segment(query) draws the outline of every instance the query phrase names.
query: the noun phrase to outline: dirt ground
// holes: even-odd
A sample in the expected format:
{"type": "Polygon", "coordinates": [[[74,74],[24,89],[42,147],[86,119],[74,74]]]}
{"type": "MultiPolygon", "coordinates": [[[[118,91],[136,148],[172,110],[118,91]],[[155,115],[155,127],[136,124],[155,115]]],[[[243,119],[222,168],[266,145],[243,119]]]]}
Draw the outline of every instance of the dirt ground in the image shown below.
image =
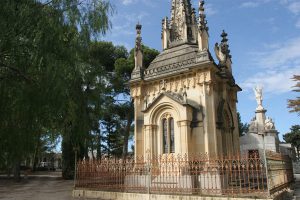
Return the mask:
{"type": "Polygon", "coordinates": [[[0,199],[3,200],[73,200],[72,195],[73,181],[66,181],[61,178],[61,173],[57,172],[53,172],[49,173],[41,173],[29,175],[27,179],[22,179],[21,182],[17,183],[12,180],[7,179],[4,177],[0,177],[0,199]]]}

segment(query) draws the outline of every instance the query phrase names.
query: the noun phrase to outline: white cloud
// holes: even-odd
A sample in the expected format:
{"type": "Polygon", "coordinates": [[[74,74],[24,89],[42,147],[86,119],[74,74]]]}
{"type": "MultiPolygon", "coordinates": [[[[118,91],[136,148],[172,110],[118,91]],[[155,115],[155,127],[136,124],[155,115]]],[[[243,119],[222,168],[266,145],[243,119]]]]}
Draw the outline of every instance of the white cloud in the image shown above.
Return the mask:
{"type": "Polygon", "coordinates": [[[121,0],[121,2],[123,5],[127,5],[132,4],[137,2],[137,0],[121,0]]]}
{"type": "Polygon", "coordinates": [[[300,19],[298,19],[295,25],[297,29],[298,27],[300,30],[300,19]]]}
{"type": "Polygon", "coordinates": [[[293,13],[297,15],[298,14],[300,14],[300,2],[298,1],[299,2],[294,2],[288,5],[288,9],[293,13]]]}
{"type": "Polygon", "coordinates": [[[218,10],[211,4],[206,4],[205,7],[205,11],[207,16],[211,16],[217,14],[218,12],[218,10]]]}
{"type": "Polygon", "coordinates": [[[257,2],[250,1],[248,2],[243,2],[240,7],[245,8],[254,8],[259,6],[260,4],[257,2]]]}
{"type": "Polygon", "coordinates": [[[290,79],[292,78],[294,74],[300,73],[300,69],[296,67],[288,70],[279,71],[281,70],[275,71],[277,70],[270,70],[258,73],[244,81],[241,85],[246,91],[250,90],[256,86],[256,85],[260,85],[264,87],[264,92],[268,94],[280,94],[291,91],[292,87],[295,83],[290,79]]]}
{"type": "Polygon", "coordinates": [[[265,45],[267,47],[266,51],[252,53],[253,59],[253,64],[260,72],[253,75],[246,80],[241,84],[244,89],[248,90],[252,88],[258,84],[264,86],[266,93],[279,94],[291,91],[291,88],[294,84],[290,78],[295,74],[300,74],[300,37],[289,40],[283,43],[279,43],[275,44],[265,45]]]}
{"type": "Polygon", "coordinates": [[[261,52],[261,55],[256,62],[259,66],[266,68],[272,68],[287,65],[289,66],[300,60],[300,37],[296,38],[294,38],[288,41],[286,41],[280,44],[280,46],[279,47],[277,43],[278,48],[275,48],[270,51],[261,52]]]}
{"type": "Polygon", "coordinates": [[[247,1],[243,2],[240,6],[242,8],[255,8],[263,4],[268,3],[272,0],[253,0],[251,1],[247,1]]]}
{"type": "Polygon", "coordinates": [[[152,0],[153,1],[149,0],[118,0],[121,1],[122,4],[126,6],[129,5],[138,3],[142,3],[146,5],[146,6],[155,7],[156,5],[156,3],[152,0]]]}

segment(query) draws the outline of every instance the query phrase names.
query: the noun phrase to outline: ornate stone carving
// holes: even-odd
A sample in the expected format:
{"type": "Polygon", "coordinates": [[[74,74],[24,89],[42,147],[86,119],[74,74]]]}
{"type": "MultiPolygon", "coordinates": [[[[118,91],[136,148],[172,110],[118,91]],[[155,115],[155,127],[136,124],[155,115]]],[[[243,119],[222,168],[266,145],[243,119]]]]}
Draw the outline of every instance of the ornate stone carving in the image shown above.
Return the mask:
{"type": "Polygon", "coordinates": [[[136,55],[138,51],[142,51],[142,42],[141,31],[142,25],[138,24],[137,23],[136,28],[137,34],[135,44],[135,53],[136,55]]]}
{"type": "Polygon", "coordinates": [[[251,132],[254,133],[258,132],[258,122],[257,124],[256,118],[253,118],[250,123],[249,128],[249,130],[250,134],[251,132]]]}
{"type": "Polygon", "coordinates": [[[205,2],[202,0],[200,1],[199,2],[199,23],[198,27],[200,31],[208,31],[209,27],[208,29],[207,23],[206,16],[204,12],[205,11],[204,6],[205,2]]]}
{"type": "Polygon", "coordinates": [[[265,121],[265,130],[267,131],[271,130],[275,130],[275,125],[272,119],[268,117],[267,118],[265,121]]]}
{"type": "Polygon", "coordinates": [[[160,83],[160,89],[161,91],[165,91],[166,89],[166,83],[168,83],[164,80],[163,79],[160,83]]]}
{"type": "Polygon", "coordinates": [[[217,43],[216,42],[214,50],[216,55],[216,56],[219,61],[219,66],[222,67],[228,67],[227,64],[227,63],[231,58],[228,42],[227,35],[227,34],[223,29],[223,33],[221,35],[222,39],[223,38],[220,45],[217,43]]]}

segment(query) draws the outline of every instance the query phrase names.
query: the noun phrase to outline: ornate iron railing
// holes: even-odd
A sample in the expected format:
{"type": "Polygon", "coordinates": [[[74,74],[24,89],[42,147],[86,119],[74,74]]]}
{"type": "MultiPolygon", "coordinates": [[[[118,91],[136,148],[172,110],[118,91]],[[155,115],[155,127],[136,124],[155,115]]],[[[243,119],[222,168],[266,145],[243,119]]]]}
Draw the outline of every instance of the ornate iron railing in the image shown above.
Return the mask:
{"type": "Polygon", "coordinates": [[[156,157],[142,157],[131,159],[104,158],[100,160],[79,161],[77,165],[76,182],[76,188],[81,188],[109,191],[147,193],[170,194],[209,195],[240,196],[261,196],[266,197],[288,188],[293,179],[293,173],[291,160],[287,157],[272,153],[266,153],[266,159],[261,158],[257,155],[245,156],[240,155],[227,157],[210,156],[206,154],[188,155],[164,155],[156,157]]]}

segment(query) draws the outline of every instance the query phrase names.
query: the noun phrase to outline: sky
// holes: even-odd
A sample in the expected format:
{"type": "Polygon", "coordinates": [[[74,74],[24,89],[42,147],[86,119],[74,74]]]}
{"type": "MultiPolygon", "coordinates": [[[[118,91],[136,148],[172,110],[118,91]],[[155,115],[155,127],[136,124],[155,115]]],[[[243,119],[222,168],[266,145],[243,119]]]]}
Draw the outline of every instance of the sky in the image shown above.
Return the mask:
{"type": "MultiPolygon", "coordinates": [[[[287,100],[296,98],[297,94],[292,91],[292,86],[296,84],[291,79],[294,73],[300,75],[300,0],[207,0],[205,5],[209,29],[210,41],[210,50],[215,59],[213,48],[214,44],[221,41],[220,35],[223,29],[228,33],[229,44],[232,56],[233,65],[232,67],[236,83],[244,90],[238,94],[238,110],[241,114],[242,122],[249,122],[255,115],[256,102],[253,88],[257,85],[262,86],[264,91],[264,99],[263,104],[267,111],[266,115],[270,117],[275,121],[275,125],[280,134],[281,139],[283,134],[287,133],[292,125],[300,124],[300,116],[294,113],[289,113],[287,106],[287,100]]],[[[115,11],[111,19],[112,23],[112,29],[101,39],[111,41],[117,45],[123,45],[128,49],[133,48],[135,39],[135,26],[138,21],[143,25],[142,31],[143,43],[148,46],[161,51],[161,25],[162,19],[166,16],[170,17],[171,0],[111,0],[115,11]]],[[[191,0],[194,7],[198,11],[198,0],[191,0]]]]}

